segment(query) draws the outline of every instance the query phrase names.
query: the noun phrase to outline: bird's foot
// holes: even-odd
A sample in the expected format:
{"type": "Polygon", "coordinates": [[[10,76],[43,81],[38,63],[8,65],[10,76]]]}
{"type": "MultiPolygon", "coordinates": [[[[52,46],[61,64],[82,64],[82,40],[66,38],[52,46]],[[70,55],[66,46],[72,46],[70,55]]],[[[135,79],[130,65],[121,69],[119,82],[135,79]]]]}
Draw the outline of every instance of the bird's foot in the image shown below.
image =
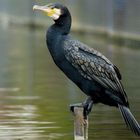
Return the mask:
{"type": "Polygon", "coordinates": [[[76,122],[80,123],[82,125],[87,125],[87,117],[84,116],[85,113],[83,112],[85,112],[84,109],[83,103],[76,103],[78,104],[74,104],[70,105],[70,111],[74,114],[76,122]],[[86,118],[86,119],[85,120],[85,118],[86,118]]]}
{"type": "Polygon", "coordinates": [[[85,121],[87,118],[87,117],[91,111],[92,110],[93,102],[91,99],[92,98],[88,98],[85,102],[81,103],[74,104],[70,105],[70,108],[71,112],[75,113],[74,112],[75,107],[81,108],[79,107],[83,108],[83,114],[85,121]]]}
{"type": "Polygon", "coordinates": [[[73,114],[74,112],[74,108],[77,107],[83,107],[83,103],[79,103],[75,104],[71,104],[70,106],[70,110],[73,114]]]}

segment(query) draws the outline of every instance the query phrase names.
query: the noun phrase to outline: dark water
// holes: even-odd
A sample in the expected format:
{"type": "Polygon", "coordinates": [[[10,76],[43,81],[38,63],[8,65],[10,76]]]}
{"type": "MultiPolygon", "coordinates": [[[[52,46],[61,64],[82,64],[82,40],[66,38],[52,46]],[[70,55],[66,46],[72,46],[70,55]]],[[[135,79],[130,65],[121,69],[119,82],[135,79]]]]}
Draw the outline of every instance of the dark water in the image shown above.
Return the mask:
{"type": "MultiPolygon", "coordinates": [[[[20,29],[20,27],[14,28],[0,28],[0,100],[0,140],[69,140],[73,140],[73,118],[69,110],[69,104],[83,101],[85,98],[84,94],[62,74],[62,72],[54,65],[46,47],[45,40],[45,30],[34,30],[26,28],[20,29]]],[[[123,82],[128,94],[132,112],[135,114],[136,118],[140,121],[140,69],[140,50],[136,50],[132,49],[115,46],[102,39],[100,39],[90,35],[77,35],[73,35],[80,40],[97,49],[103,53],[119,67],[123,76],[123,82]]],[[[94,107],[89,119],[90,124],[89,129],[89,140],[135,140],[137,139],[125,126],[118,110],[104,105],[99,104],[94,107]]]]}

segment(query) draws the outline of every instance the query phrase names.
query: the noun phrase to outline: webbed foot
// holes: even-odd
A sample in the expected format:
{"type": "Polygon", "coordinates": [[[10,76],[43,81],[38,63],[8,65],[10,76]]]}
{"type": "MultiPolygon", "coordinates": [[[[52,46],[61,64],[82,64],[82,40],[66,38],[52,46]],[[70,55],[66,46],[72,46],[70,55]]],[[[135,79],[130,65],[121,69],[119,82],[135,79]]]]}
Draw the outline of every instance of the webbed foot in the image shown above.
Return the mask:
{"type": "Polygon", "coordinates": [[[87,117],[91,111],[92,109],[93,104],[93,100],[89,97],[90,98],[86,99],[87,100],[82,103],[79,103],[70,105],[70,109],[74,114],[74,108],[77,107],[82,107],[83,109],[83,113],[84,119],[87,119],[87,117]]]}

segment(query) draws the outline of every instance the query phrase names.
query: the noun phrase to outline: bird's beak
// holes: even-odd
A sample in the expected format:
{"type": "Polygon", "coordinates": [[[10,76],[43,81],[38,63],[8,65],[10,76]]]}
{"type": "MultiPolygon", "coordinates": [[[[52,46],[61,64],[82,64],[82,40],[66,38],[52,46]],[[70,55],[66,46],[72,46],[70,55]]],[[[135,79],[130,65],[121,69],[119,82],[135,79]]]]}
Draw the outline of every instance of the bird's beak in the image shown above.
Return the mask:
{"type": "Polygon", "coordinates": [[[50,3],[49,5],[41,6],[35,5],[33,6],[33,10],[38,10],[42,11],[48,15],[48,16],[54,18],[52,19],[56,20],[60,17],[61,13],[61,9],[53,8],[54,7],[50,6],[50,3]]]}

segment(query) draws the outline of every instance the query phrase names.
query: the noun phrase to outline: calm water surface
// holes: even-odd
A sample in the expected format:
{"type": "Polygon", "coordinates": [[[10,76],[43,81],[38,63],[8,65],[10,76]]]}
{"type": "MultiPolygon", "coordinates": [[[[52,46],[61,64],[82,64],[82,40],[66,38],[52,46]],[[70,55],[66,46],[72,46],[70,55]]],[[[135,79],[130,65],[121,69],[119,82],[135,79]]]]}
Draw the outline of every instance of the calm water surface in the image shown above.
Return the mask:
{"type": "MultiPolygon", "coordinates": [[[[23,29],[13,27],[12,29],[8,28],[0,28],[0,104],[0,140],[69,140],[73,140],[73,118],[69,110],[69,104],[83,101],[85,98],[84,94],[72,83],[68,80],[58,68],[54,64],[46,47],[45,40],[45,30],[33,30],[25,28],[23,29]]],[[[90,35],[78,35],[74,34],[78,39],[97,49],[103,53],[119,67],[123,76],[123,82],[128,94],[132,112],[135,114],[136,118],[140,121],[140,56],[140,50],[119,47],[90,35]]],[[[89,118],[90,123],[89,132],[89,140],[137,140],[138,138],[133,135],[125,126],[118,110],[104,105],[99,104],[94,106],[89,118]]]]}

